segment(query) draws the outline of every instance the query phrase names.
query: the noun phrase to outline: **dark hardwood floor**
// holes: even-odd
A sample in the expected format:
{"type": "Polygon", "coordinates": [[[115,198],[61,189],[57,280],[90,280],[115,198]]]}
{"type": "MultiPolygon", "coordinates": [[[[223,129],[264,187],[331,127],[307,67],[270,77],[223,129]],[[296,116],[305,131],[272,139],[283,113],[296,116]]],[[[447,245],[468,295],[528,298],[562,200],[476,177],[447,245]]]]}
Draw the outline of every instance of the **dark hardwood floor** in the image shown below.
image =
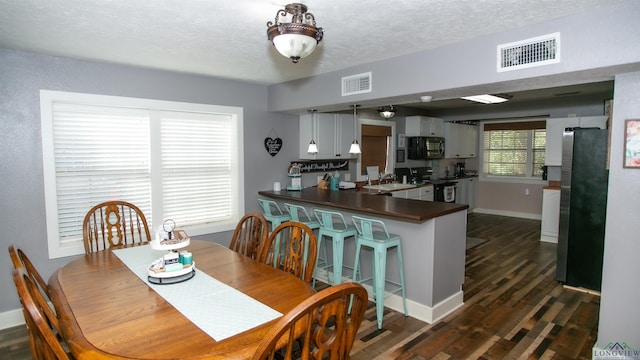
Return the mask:
{"type": "MultiPolygon", "coordinates": [[[[385,313],[383,329],[377,330],[375,308],[371,302],[352,352],[352,360],[394,359],[590,359],[592,348],[596,340],[600,298],[595,295],[563,288],[555,279],[555,244],[539,243],[540,221],[481,214],[470,214],[467,236],[488,239],[485,243],[467,251],[463,306],[437,323],[430,325],[388,309],[385,313]]],[[[21,327],[0,331],[0,359],[31,359],[25,327],[21,327]]],[[[326,285],[318,284],[318,289],[326,285]]]]}
{"type": "Polygon", "coordinates": [[[489,241],[467,251],[464,290],[464,305],[438,323],[430,325],[391,311],[386,312],[382,330],[377,330],[374,307],[368,308],[367,317],[361,328],[351,356],[353,360],[368,359],[591,359],[591,350],[596,340],[599,309],[599,296],[563,288],[555,279],[556,244],[540,243],[540,221],[483,214],[470,214],[468,225],[468,236],[487,239],[489,241]]]}

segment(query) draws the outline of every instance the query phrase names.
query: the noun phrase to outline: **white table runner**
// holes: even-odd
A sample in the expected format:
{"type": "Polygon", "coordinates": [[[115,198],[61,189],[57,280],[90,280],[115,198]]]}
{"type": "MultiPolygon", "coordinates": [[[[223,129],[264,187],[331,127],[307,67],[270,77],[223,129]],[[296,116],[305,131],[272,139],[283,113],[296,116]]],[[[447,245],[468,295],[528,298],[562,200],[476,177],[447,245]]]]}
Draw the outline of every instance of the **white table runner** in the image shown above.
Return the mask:
{"type": "Polygon", "coordinates": [[[219,341],[282,316],[281,313],[198,270],[197,265],[198,258],[194,257],[196,272],[195,276],[189,280],[180,283],[163,285],[152,284],[148,282],[147,267],[155,260],[162,256],[163,252],[151,249],[149,245],[122,249],[115,249],[111,251],[135,274],[187,318],[215,340],[219,341]]]}

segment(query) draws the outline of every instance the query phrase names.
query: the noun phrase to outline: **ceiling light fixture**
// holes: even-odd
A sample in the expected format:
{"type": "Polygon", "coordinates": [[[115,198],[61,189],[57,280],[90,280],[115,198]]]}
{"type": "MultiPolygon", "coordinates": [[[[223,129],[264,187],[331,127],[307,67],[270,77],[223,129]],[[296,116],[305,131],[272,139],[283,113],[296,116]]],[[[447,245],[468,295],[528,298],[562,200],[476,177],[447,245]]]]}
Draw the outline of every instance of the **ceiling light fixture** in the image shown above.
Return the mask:
{"type": "Polygon", "coordinates": [[[378,108],[379,115],[383,118],[385,119],[389,119],[394,117],[396,112],[395,107],[394,109],[393,105],[389,105],[391,106],[385,106],[378,108]]]}
{"type": "Polygon", "coordinates": [[[462,97],[461,98],[466,100],[473,101],[485,104],[492,104],[505,102],[509,100],[508,98],[501,97],[493,95],[485,94],[483,95],[476,95],[472,96],[462,97]]]}
{"type": "Polygon", "coordinates": [[[270,21],[266,23],[268,27],[267,32],[268,38],[282,55],[292,59],[293,63],[297,63],[302,58],[306,57],[312,53],[323,37],[323,28],[316,26],[316,22],[314,17],[311,13],[307,13],[307,6],[299,3],[293,3],[285,6],[285,8],[278,11],[275,18],[275,23],[270,21]]]}
{"type": "Polygon", "coordinates": [[[361,149],[357,139],[358,138],[357,133],[357,114],[356,109],[360,106],[356,104],[352,105],[354,116],[354,139],[350,147],[349,153],[352,154],[359,154],[361,153],[361,149]]]}
{"type": "Polygon", "coordinates": [[[312,117],[311,122],[312,138],[309,144],[308,149],[308,153],[314,155],[318,153],[318,148],[314,140],[314,128],[316,125],[316,114],[317,110],[315,109],[309,109],[308,111],[310,112],[312,117]]]}

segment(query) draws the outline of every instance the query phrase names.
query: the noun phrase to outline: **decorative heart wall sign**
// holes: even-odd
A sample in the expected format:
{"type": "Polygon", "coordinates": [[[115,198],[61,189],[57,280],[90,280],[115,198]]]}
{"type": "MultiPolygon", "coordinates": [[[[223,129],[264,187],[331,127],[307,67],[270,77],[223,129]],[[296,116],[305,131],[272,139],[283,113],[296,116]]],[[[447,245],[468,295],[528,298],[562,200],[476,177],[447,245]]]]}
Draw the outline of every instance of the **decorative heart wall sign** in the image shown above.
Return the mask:
{"type": "Polygon", "coordinates": [[[266,137],[264,141],[264,145],[266,149],[266,150],[271,156],[275,156],[279,152],[282,147],[283,143],[282,139],[278,137],[274,139],[270,137],[266,137]]]}

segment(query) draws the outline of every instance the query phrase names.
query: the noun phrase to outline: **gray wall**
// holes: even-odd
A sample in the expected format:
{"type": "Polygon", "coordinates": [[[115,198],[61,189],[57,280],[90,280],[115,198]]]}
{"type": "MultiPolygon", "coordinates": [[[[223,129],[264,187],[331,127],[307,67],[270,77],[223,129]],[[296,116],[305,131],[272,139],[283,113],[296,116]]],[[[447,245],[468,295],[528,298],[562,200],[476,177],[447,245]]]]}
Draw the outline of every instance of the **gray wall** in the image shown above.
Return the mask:
{"type": "MultiPolygon", "coordinates": [[[[0,49],[0,133],[4,134],[0,147],[0,178],[2,182],[0,189],[0,228],[3,234],[0,238],[0,288],[5,289],[0,296],[0,314],[20,307],[11,277],[11,263],[6,250],[12,242],[23,248],[45,278],[72,258],[48,259],[46,239],[39,101],[39,90],[43,89],[199,103],[243,107],[244,116],[245,211],[258,210],[256,201],[258,189],[271,189],[273,181],[288,181],[286,174],[289,161],[298,157],[298,118],[287,114],[266,112],[267,90],[266,86],[198,76],[31,54],[0,49]],[[265,150],[263,143],[265,137],[276,135],[284,140],[283,148],[277,156],[271,157],[265,150]]],[[[227,232],[207,237],[217,242],[228,244],[231,234],[227,232]]]]}
{"type": "Polygon", "coordinates": [[[601,347],[611,342],[624,342],[636,349],[640,349],[640,316],[638,276],[640,272],[640,262],[638,258],[640,251],[640,237],[637,226],[640,222],[640,169],[623,169],[624,129],[624,119],[640,119],[640,72],[616,76],[615,97],[611,135],[611,145],[609,183],[605,243],[603,277],[598,339],[597,344],[601,347]]]}
{"type": "Polygon", "coordinates": [[[382,98],[397,98],[398,101],[386,102],[397,105],[417,101],[420,95],[433,95],[435,100],[442,98],[454,98],[475,93],[485,93],[489,89],[497,93],[613,79],[614,74],[638,70],[640,47],[631,45],[640,43],[640,29],[635,25],[640,15],[640,6],[637,1],[631,0],[615,5],[598,8],[593,11],[479,38],[431,50],[398,57],[384,61],[361,65],[311,78],[273,85],[269,88],[269,109],[276,111],[295,111],[299,109],[318,108],[335,104],[343,104],[342,109],[348,109],[348,104],[359,103],[366,107],[368,99],[372,101],[371,105],[381,105],[374,100],[382,98]],[[496,46],[547,34],[561,32],[561,63],[513,71],[496,73],[496,46]],[[372,93],[341,97],[341,77],[372,71],[372,93]]]}

